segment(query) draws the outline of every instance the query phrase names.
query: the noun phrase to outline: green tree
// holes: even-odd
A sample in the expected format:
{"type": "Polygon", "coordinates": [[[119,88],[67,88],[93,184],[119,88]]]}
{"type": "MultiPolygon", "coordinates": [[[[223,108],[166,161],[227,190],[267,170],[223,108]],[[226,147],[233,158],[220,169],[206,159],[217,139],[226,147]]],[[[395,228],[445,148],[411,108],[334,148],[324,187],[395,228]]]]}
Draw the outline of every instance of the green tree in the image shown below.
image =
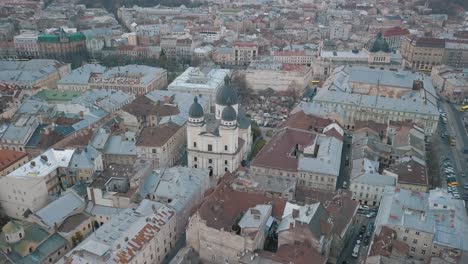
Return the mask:
{"type": "Polygon", "coordinates": [[[260,138],[262,133],[257,123],[258,122],[252,121],[251,125],[251,129],[253,140],[254,141],[258,138],[260,138]]]}

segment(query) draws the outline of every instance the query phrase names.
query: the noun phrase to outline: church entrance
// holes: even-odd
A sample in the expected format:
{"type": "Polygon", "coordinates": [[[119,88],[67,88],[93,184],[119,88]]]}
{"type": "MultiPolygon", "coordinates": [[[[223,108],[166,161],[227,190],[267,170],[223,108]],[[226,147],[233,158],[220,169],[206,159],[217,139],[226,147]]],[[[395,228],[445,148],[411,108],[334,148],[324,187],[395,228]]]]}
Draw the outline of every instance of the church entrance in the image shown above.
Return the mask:
{"type": "Polygon", "coordinates": [[[211,166],[208,167],[209,171],[209,175],[210,177],[213,176],[213,167],[211,166]]]}

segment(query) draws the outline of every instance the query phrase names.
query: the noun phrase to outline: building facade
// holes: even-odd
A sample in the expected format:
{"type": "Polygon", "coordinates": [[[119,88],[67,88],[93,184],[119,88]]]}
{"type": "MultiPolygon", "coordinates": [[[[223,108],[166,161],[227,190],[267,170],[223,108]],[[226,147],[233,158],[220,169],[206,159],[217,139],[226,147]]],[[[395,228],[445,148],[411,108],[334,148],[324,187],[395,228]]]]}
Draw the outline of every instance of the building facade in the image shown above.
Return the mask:
{"type": "Polygon", "coordinates": [[[218,177],[229,171],[235,171],[240,165],[242,160],[250,149],[251,143],[250,119],[239,114],[239,108],[237,94],[230,84],[230,80],[226,78],[226,82],[224,86],[219,89],[216,94],[215,107],[215,113],[205,114],[202,107],[198,102],[198,98],[194,97],[194,102],[189,111],[189,118],[187,126],[187,138],[188,166],[195,168],[204,168],[210,170],[210,176],[214,176],[218,177]]]}

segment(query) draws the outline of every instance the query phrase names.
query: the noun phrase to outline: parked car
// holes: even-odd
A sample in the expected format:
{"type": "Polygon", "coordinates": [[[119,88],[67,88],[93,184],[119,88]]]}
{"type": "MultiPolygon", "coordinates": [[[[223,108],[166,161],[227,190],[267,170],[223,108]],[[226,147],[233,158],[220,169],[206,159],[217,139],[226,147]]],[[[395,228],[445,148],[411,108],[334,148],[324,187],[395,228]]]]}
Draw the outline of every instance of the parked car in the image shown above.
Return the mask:
{"type": "Polygon", "coordinates": [[[371,212],[365,216],[368,218],[372,218],[376,216],[376,213],[375,212],[371,212]]]}
{"type": "Polygon", "coordinates": [[[370,238],[371,237],[367,236],[364,238],[364,242],[363,242],[365,246],[369,245],[369,244],[370,240],[369,242],[370,238]]]}

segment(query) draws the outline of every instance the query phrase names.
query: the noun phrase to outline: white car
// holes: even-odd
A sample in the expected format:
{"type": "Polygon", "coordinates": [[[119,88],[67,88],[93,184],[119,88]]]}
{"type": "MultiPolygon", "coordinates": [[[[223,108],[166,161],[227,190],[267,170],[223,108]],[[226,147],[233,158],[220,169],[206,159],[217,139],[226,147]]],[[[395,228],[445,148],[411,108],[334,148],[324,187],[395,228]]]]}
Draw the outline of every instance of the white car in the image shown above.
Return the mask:
{"type": "Polygon", "coordinates": [[[376,216],[376,213],[374,212],[372,212],[366,215],[367,218],[372,218],[376,216]]]}
{"type": "Polygon", "coordinates": [[[359,251],[360,247],[361,246],[357,245],[353,248],[353,253],[356,253],[356,255],[359,251]]]}
{"type": "Polygon", "coordinates": [[[352,257],[357,258],[358,256],[358,254],[353,252],[352,255],[352,257]]]}
{"type": "Polygon", "coordinates": [[[456,199],[460,199],[460,195],[458,194],[453,194],[452,197],[456,199]]]}

